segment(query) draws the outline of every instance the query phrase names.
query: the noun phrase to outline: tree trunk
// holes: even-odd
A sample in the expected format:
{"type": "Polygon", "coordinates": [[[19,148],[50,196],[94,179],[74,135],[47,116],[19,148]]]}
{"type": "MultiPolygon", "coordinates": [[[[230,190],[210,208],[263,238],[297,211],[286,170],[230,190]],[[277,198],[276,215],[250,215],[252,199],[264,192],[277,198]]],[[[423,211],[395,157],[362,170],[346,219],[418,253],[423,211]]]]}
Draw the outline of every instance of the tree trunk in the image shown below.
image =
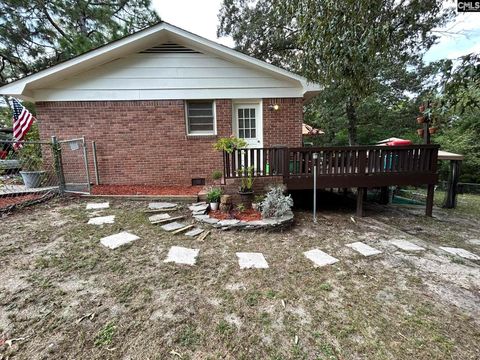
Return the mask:
{"type": "Polygon", "coordinates": [[[354,101],[353,97],[349,97],[346,104],[346,112],[348,123],[348,132],[349,144],[350,146],[357,145],[357,117],[355,101],[354,101]]]}

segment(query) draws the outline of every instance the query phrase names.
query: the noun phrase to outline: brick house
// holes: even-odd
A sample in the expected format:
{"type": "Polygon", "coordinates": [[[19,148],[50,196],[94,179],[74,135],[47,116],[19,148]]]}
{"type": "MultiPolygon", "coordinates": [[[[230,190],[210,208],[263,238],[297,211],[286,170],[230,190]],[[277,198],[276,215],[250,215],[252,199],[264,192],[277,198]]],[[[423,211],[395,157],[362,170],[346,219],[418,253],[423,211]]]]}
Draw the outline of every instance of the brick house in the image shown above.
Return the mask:
{"type": "Polygon", "coordinates": [[[277,145],[297,147],[302,145],[303,104],[319,92],[320,85],[308,83],[305,78],[253,58],[164,22],[151,27],[4,86],[0,89],[0,93],[35,102],[41,137],[48,140],[53,134],[61,139],[85,137],[88,143],[96,142],[99,173],[103,184],[191,185],[195,181],[210,183],[213,170],[222,170],[222,154],[213,150],[212,145],[218,137],[227,137],[233,134],[246,140],[249,147],[269,147],[277,145]]]}

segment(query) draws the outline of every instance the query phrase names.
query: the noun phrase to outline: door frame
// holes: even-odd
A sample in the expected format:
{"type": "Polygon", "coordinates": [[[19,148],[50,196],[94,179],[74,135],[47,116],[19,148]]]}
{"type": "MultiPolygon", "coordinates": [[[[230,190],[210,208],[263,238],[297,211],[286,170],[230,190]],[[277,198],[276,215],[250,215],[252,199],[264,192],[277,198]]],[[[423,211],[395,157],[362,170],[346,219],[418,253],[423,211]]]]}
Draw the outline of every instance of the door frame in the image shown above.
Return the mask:
{"type": "Polygon", "coordinates": [[[260,142],[254,147],[263,148],[263,99],[233,99],[232,102],[232,127],[234,135],[238,138],[239,134],[237,115],[237,110],[236,112],[237,105],[252,105],[258,108],[257,122],[257,130],[256,128],[257,137],[260,142]]]}

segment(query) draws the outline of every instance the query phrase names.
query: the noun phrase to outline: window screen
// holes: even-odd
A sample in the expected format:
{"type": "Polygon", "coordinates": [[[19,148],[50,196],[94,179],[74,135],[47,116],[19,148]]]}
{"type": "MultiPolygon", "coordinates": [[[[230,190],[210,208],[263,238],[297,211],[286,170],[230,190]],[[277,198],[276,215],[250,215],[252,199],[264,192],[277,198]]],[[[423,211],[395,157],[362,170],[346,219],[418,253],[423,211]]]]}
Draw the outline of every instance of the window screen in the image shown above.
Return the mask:
{"type": "Polygon", "coordinates": [[[186,106],[188,134],[214,134],[214,101],[188,101],[186,106]]]}

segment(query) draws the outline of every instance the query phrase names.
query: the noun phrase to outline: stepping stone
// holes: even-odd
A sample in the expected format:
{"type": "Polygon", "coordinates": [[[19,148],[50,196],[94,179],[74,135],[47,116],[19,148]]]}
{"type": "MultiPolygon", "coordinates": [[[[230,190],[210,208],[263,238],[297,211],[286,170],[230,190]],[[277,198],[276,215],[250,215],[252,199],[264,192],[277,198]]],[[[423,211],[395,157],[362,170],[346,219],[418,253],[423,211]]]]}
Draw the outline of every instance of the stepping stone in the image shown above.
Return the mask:
{"type": "Polygon", "coordinates": [[[313,262],[314,262],[315,266],[319,267],[333,264],[339,261],[339,260],[322,251],[318,249],[314,249],[303,253],[305,257],[306,257],[313,262]]]}
{"type": "Polygon", "coordinates": [[[164,202],[151,202],[153,203],[149,203],[148,208],[152,210],[168,209],[172,208],[172,209],[176,207],[178,205],[174,203],[164,202]]]}
{"type": "Polygon", "coordinates": [[[194,229],[193,229],[185,233],[185,235],[190,237],[194,237],[202,233],[203,231],[204,233],[204,230],[200,228],[196,228],[194,229]]]}
{"type": "Polygon", "coordinates": [[[88,224],[99,225],[108,224],[112,224],[114,223],[115,215],[109,215],[111,216],[106,216],[90,218],[88,222],[88,224]]]}
{"type": "Polygon", "coordinates": [[[165,220],[171,218],[171,216],[170,215],[166,213],[161,213],[163,214],[159,214],[153,215],[148,218],[150,222],[158,221],[161,220],[165,220]]]}
{"type": "Polygon", "coordinates": [[[208,209],[209,205],[207,204],[203,204],[199,205],[191,206],[188,208],[193,212],[206,211],[208,209]]]}
{"type": "Polygon", "coordinates": [[[109,202],[105,202],[103,203],[87,203],[86,208],[88,210],[102,209],[109,208],[109,202]]]}
{"type": "Polygon", "coordinates": [[[269,267],[262,253],[253,253],[241,252],[237,252],[236,255],[238,257],[239,261],[239,265],[241,269],[257,268],[261,268],[265,269],[269,267]]]}
{"type": "Polygon", "coordinates": [[[200,249],[193,249],[182,247],[173,246],[170,249],[166,259],[165,258],[164,262],[174,262],[178,264],[194,265],[200,249]]]}
{"type": "Polygon", "coordinates": [[[202,202],[193,203],[190,205],[194,207],[196,206],[208,204],[204,201],[200,201],[202,202]]]}
{"type": "Polygon", "coordinates": [[[402,250],[407,251],[423,251],[426,249],[406,240],[399,239],[397,240],[392,240],[389,242],[402,250]]]}
{"type": "Polygon", "coordinates": [[[111,249],[114,249],[119,247],[123,245],[139,239],[139,237],[133,234],[126,232],[122,232],[120,233],[105,237],[100,240],[103,245],[111,249]]]}
{"type": "Polygon", "coordinates": [[[202,222],[209,224],[216,224],[220,221],[218,219],[207,217],[209,218],[202,219],[202,222]]]}
{"type": "Polygon", "coordinates": [[[218,222],[217,225],[220,226],[230,226],[238,224],[241,221],[234,219],[226,219],[228,220],[223,220],[218,222]]]}
{"type": "Polygon", "coordinates": [[[185,224],[177,222],[173,222],[161,226],[162,229],[166,231],[172,231],[180,229],[186,226],[185,224]]]}
{"type": "Polygon", "coordinates": [[[364,256],[371,256],[376,255],[382,253],[381,251],[374,248],[364,243],[360,242],[355,242],[350,244],[346,244],[347,247],[349,247],[358,252],[364,256]]]}
{"type": "Polygon", "coordinates": [[[191,214],[194,216],[199,216],[204,215],[206,214],[206,210],[203,210],[199,211],[195,211],[191,214]]]}
{"type": "Polygon", "coordinates": [[[445,247],[441,247],[439,248],[451,254],[459,256],[466,259],[473,260],[480,260],[480,256],[479,256],[461,248],[445,247]]]}

